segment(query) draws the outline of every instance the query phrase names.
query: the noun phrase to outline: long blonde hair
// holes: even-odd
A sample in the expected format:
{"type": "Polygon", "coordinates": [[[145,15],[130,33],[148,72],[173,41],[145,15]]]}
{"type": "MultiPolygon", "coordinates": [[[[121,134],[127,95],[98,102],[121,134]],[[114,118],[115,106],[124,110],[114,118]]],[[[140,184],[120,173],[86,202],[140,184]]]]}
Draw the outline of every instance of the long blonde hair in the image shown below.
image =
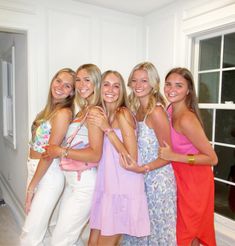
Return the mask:
{"type": "Polygon", "coordinates": [[[73,79],[73,88],[74,90],[76,74],[72,69],[68,68],[63,68],[56,73],[52,79],[50,85],[47,102],[45,108],[37,115],[35,121],[34,119],[33,125],[37,125],[36,126],[40,124],[40,122],[50,120],[57,112],[59,110],[63,108],[73,108],[74,94],[70,95],[63,100],[59,102],[54,103],[51,89],[53,81],[62,73],[68,73],[73,79]]]}
{"type": "MultiPolygon", "coordinates": [[[[94,94],[92,98],[92,100],[90,104],[91,105],[95,106],[100,105],[100,90],[101,76],[101,72],[99,68],[94,64],[84,64],[77,68],[76,74],[80,71],[84,69],[89,75],[93,84],[94,84],[94,94]]],[[[75,93],[75,101],[77,104],[79,108],[79,111],[83,111],[88,105],[88,101],[80,96],[80,95],[76,90],[75,93]]]]}
{"type": "Polygon", "coordinates": [[[152,63],[148,62],[143,62],[138,64],[132,69],[132,70],[129,76],[128,81],[128,86],[130,87],[131,91],[130,95],[129,96],[129,103],[132,111],[136,113],[140,105],[138,98],[137,98],[132,90],[131,85],[132,80],[134,72],[138,70],[143,70],[147,72],[149,84],[151,85],[152,89],[150,92],[150,95],[146,111],[146,113],[150,113],[155,107],[157,103],[161,103],[164,107],[165,105],[165,101],[160,91],[160,78],[158,72],[156,68],[152,63]]]}
{"type": "Polygon", "coordinates": [[[187,82],[189,92],[186,97],[185,102],[186,105],[189,110],[195,113],[195,114],[202,126],[203,128],[203,123],[201,118],[200,113],[198,106],[198,102],[197,98],[196,93],[193,76],[192,73],[186,68],[178,67],[170,70],[165,77],[165,82],[169,76],[174,73],[179,75],[183,77],[187,82]]]}

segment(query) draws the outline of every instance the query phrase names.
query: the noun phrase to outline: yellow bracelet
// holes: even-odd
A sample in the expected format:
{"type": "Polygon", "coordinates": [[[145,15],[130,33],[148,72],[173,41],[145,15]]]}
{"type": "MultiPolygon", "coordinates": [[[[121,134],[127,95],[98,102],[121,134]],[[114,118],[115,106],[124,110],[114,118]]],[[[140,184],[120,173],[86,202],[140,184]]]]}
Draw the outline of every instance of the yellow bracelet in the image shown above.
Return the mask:
{"type": "Polygon", "coordinates": [[[193,154],[187,154],[188,158],[188,163],[192,165],[195,163],[195,155],[193,154]]]}

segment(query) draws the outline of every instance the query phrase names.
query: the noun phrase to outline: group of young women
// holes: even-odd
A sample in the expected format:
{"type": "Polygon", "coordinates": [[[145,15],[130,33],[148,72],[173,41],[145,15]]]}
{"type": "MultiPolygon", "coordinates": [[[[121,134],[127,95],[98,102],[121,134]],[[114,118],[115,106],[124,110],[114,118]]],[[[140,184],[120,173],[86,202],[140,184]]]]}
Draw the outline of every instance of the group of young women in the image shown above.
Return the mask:
{"type": "Polygon", "coordinates": [[[57,246],[82,245],[81,234],[88,221],[90,229],[89,246],[112,246],[117,245],[148,246],[177,246],[216,245],[215,238],[213,214],[214,210],[214,186],[212,166],[217,164],[217,157],[204,132],[198,109],[193,79],[189,70],[185,68],[173,68],[165,78],[164,92],[169,104],[168,109],[160,92],[160,80],[157,70],[151,62],[143,62],[133,67],[128,80],[128,86],[131,91],[128,97],[124,80],[120,72],[109,70],[102,74],[95,64],[85,64],[79,67],[76,72],[66,68],[59,71],[52,80],[46,106],[37,116],[32,126],[32,137],[28,165],[29,175],[26,198],[26,217],[21,236],[21,245],[28,246],[42,245],[51,215],[58,201],[60,200],[57,222],[52,234],[50,245],[57,246]],[[63,162],[67,160],[67,167],[63,162]]]}

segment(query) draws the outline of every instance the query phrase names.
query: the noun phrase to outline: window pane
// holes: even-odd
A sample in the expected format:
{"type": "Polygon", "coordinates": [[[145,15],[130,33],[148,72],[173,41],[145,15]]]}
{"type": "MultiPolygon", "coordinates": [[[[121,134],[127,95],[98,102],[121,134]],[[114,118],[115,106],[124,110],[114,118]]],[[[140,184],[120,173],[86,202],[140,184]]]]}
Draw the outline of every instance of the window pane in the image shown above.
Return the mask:
{"type": "Polygon", "coordinates": [[[235,150],[234,148],[221,146],[216,145],[215,148],[215,150],[217,154],[219,160],[218,165],[214,167],[214,175],[218,178],[231,181],[231,169],[234,168],[235,164],[235,150]]]}
{"type": "Polygon", "coordinates": [[[223,62],[223,66],[224,68],[231,67],[235,67],[235,33],[231,33],[224,36],[224,51],[223,62]]]}
{"type": "Polygon", "coordinates": [[[203,121],[204,127],[205,132],[207,136],[210,141],[212,140],[212,122],[213,114],[213,110],[207,109],[200,109],[200,113],[203,121]]]}
{"type": "Polygon", "coordinates": [[[219,74],[218,72],[215,72],[211,73],[199,74],[199,103],[218,103],[218,99],[219,83],[219,74]]]}
{"type": "Polygon", "coordinates": [[[214,69],[218,69],[220,66],[220,62],[221,42],[221,37],[222,36],[203,40],[200,41],[199,60],[199,69],[200,71],[205,70],[214,69]]]}
{"type": "Polygon", "coordinates": [[[225,71],[223,72],[222,83],[222,89],[221,102],[224,103],[226,101],[233,101],[231,102],[235,103],[235,70],[231,70],[233,71],[225,71]]]}
{"type": "Polygon", "coordinates": [[[215,182],[215,212],[216,212],[229,218],[234,220],[235,218],[235,186],[233,186],[216,181],[215,182]]]}
{"type": "Polygon", "coordinates": [[[230,144],[235,144],[235,110],[216,110],[216,116],[215,135],[215,141],[218,142],[230,144]]]}

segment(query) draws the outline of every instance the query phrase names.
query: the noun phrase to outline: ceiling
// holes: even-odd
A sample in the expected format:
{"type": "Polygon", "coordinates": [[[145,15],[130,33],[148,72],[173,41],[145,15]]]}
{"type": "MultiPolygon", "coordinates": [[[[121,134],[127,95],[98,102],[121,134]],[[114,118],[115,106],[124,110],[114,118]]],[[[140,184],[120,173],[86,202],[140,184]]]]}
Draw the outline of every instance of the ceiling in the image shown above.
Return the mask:
{"type": "Polygon", "coordinates": [[[107,8],[127,13],[136,15],[143,16],[151,12],[168,4],[177,1],[175,0],[75,0],[73,1],[83,2],[83,3],[95,5],[101,7],[107,8]]]}

